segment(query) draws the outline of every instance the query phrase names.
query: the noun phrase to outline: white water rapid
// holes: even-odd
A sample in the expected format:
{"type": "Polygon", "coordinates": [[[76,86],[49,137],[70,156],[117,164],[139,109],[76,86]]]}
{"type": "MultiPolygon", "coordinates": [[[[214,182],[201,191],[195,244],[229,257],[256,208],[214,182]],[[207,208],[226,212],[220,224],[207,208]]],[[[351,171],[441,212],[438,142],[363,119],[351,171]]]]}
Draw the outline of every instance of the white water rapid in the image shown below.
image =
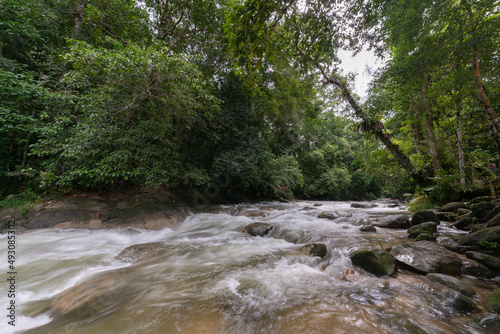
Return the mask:
{"type": "MultiPolygon", "coordinates": [[[[2,310],[1,333],[53,334],[64,333],[101,334],[152,333],[242,334],[259,333],[337,333],[481,333],[481,329],[468,323],[474,316],[458,314],[426,296],[434,290],[418,275],[402,272],[395,277],[376,277],[351,264],[349,253],[359,249],[382,249],[395,244],[408,241],[406,231],[377,228],[378,233],[366,233],[359,230],[364,221],[377,216],[407,213],[401,208],[389,208],[388,201],[377,201],[378,208],[352,209],[349,202],[321,202],[321,206],[313,206],[314,202],[277,203],[273,202],[212,207],[191,213],[177,230],[150,231],[131,229],[93,230],[69,230],[49,229],[33,231],[16,235],[16,327],[7,326],[7,279],[2,280],[0,303],[2,310]],[[112,293],[106,294],[88,309],[52,319],[46,312],[32,317],[34,311],[46,305],[62,291],[102,274],[109,274],[114,280],[112,293]],[[160,253],[155,253],[136,264],[114,258],[131,244],[161,242],[166,245],[160,253]],[[324,259],[291,253],[304,244],[322,242],[328,246],[328,253],[324,259]],[[245,226],[256,221],[270,223],[276,227],[268,237],[253,237],[241,231],[245,226]],[[316,218],[323,211],[337,211],[349,216],[333,220],[316,218]],[[240,215],[245,210],[264,210],[266,217],[247,217],[240,215]]],[[[6,274],[7,236],[0,236],[1,271],[6,274]]]]}

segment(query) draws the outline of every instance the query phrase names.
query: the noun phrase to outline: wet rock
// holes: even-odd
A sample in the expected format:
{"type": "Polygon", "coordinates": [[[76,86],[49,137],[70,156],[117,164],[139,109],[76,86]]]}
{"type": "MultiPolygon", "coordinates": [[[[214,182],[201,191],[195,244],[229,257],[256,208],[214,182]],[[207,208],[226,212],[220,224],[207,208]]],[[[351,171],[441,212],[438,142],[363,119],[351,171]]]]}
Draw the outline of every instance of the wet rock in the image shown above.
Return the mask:
{"type": "Polygon", "coordinates": [[[499,213],[487,221],[487,227],[491,227],[500,226],[500,213],[499,213]]]}
{"type": "Polygon", "coordinates": [[[242,231],[242,232],[247,233],[253,236],[260,236],[262,237],[267,235],[274,227],[270,224],[266,223],[256,222],[257,223],[252,223],[246,226],[242,231]]]}
{"type": "Polygon", "coordinates": [[[496,205],[491,202],[479,202],[481,203],[474,204],[471,208],[474,216],[479,219],[484,219],[491,210],[495,209],[496,205]]]}
{"type": "Polygon", "coordinates": [[[353,208],[371,208],[378,207],[378,204],[359,203],[352,203],[351,206],[353,208]]]}
{"type": "Polygon", "coordinates": [[[481,197],[476,197],[473,199],[472,199],[471,203],[475,204],[485,202],[492,202],[496,199],[491,196],[479,196],[481,197]]]}
{"type": "Polygon", "coordinates": [[[455,222],[458,218],[458,214],[451,212],[438,212],[436,214],[440,220],[441,221],[451,222],[455,222]]]}
{"type": "Polygon", "coordinates": [[[470,216],[466,216],[459,219],[453,224],[453,227],[457,228],[457,229],[466,231],[470,230],[471,226],[475,224],[475,222],[476,222],[474,218],[470,216]]]}
{"type": "Polygon", "coordinates": [[[117,296],[119,292],[128,283],[123,279],[125,270],[119,270],[102,274],[90,279],[83,283],[65,290],[52,299],[48,305],[34,312],[31,316],[36,316],[44,313],[48,313],[50,317],[55,319],[71,313],[78,312],[80,314],[84,312],[90,312],[94,313],[103,307],[104,304],[111,303],[117,296]]]}
{"type": "Polygon", "coordinates": [[[266,217],[266,213],[262,210],[249,210],[245,211],[240,214],[241,216],[250,217],[266,217]]]}
{"type": "Polygon", "coordinates": [[[321,203],[314,203],[313,205],[314,207],[318,207],[324,205],[321,203]]]}
{"type": "Polygon", "coordinates": [[[491,309],[497,313],[500,313],[500,289],[497,289],[489,294],[488,297],[488,302],[491,309]]]}
{"type": "Polygon", "coordinates": [[[462,202],[452,202],[445,204],[441,209],[441,211],[449,212],[448,211],[452,212],[457,213],[457,210],[461,208],[464,209],[468,209],[472,208],[468,205],[462,202]]]}
{"type": "Polygon", "coordinates": [[[371,225],[366,225],[362,226],[359,230],[363,232],[376,233],[377,231],[375,227],[371,225]]]}
{"type": "Polygon", "coordinates": [[[359,266],[368,272],[378,276],[389,276],[393,274],[395,270],[395,261],[394,257],[390,254],[386,252],[378,250],[362,250],[354,252],[350,255],[352,263],[355,265],[359,266]]]}
{"type": "Polygon", "coordinates": [[[327,255],[328,251],[328,249],[326,245],[322,243],[314,243],[303,246],[295,251],[295,252],[306,255],[323,258],[327,255]]]}
{"type": "Polygon", "coordinates": [[[404,229],[409,228],[411,225],[410,221],[406,215],[390,215],[392,216],[387,216],[379,218],[373,220],[372,225],[385,228],[404,229]]]}
{"type": "Polygon", "coordinates": [[[438,244],[454,252],[462,254],[466,252],[469,249],[465,246],[463,246],[454,240],[448,237],[442,237],[437,240],[438,244]]]}
{"type": "Polygon", "coordinates": [[[463,283],[455,277],[443,274],[435,273],[426,274],[426,278],[434,282],[438,283],[447,287],[451,289],[459,292],[465,295],[465,296],[472,297],[476,295],[475,291],[469,286],[463,283]]]}
{"type": "Polygon", "coordinates": [[[492,278],[495,276],[493,272],[485,266],[473,260],[467,259],[469,260],[464,260],[462,264],[462,270],[465,275],[473,276],[477,278],[483,279],[487,279],[492,278]]]}
{"type": "Polygon", "coordinates": [[[462,314],[466,314],[475,313],[480,311],[479,309],[473,301],[459,292],[455,291],[442,291],[438,292],[434,292],[430,293],[430,297],[434,300],[436,305],[441,305],[442,307],[441,311],[445,313],[453,313],[457,312],[462,314]]]}
{"type": "Polygon", "coordinates": [[[451,275],[460,275],[461,273],[462,260],[454,253],[436,243],[429,241],[420,241],[418,242],[410,242],[397,245],[391,248],[391,253],[399,263],[415,271],[423,274],[432,273],[441,273],[451,275]]]}
{"type": "Polygon", "coordinates": [[[318,219],[319,218],[334,220],[341,217],[351,217],[352,215],[351,213],[345,212],[329,211],[327,212],[323,212],[318,215],[318,219]]]}
{"type": "Polygon", "coordinates": [[[414,225],[418,225],[427,222],[434,222],[438,224],[440,223],[440,221],[436,214],[432,211],[426,210],[421,210],[423,211],[418,211],[414,213],[411,220],[411,224],[414,225]]]}
{"type": "Polygon", "coordinates": [[[487,215],[486,215],[484,220],[487,222],[488,221],[498,214],[500,214],[500,205],[496,204],[498,205],[493,209],[489,211],[487,215]]]}
{"type": "Polygon", "coordinates": [[[165,247],[165,243],[161,242],[155,242],[151,243],[146,243],[138,244],[127,247],[116,256],[116,259],[121,260],[129,260],[136,263],[142,259],[149,254],[165,247]]]}
{"type": "Polygon", "coordinates": [[[498,274],[500,274],[500,259],[497,257],[486,254],[479,252],[471,251],[467,251],[466,253],[465,251],[465,256],[469,259],[473,260],[482,264],[493,271],[498,274]]]}
{"type": "Polygon", "coordinates": [[[467,215],[472,215],[472,210],[468,209],[465,209],[461,208],[457,210],[457,214],[462,215],[460,216],[467,215]]]}
{"type": "Polygon", "coordinates": [[[488,228],[475,232],[469,233],[465,235],[458,239],[458,243],[462,245],[470,245],[477,246],[481,247],[483,242],[494,243],[500,243],[500,226],[497,226],[488,228]]]}
{"type": "Polygon", "coordinates": [[[314,207],[308,206],[306,206],[302,208],[301,211],[307,211],[316,210],[316,208],[314,207]]]}
{"type": "Polygon", "coordinates": [[[416,225],[415,225],[409,228],[407,232],[409,233],[409,238],[412,239],[416,238],[419,234],[426,233],[432,235],[433,235],[433,233],[437,232],[437,228],[438,224],[434,222],[426,222],[416,225]]]}
{"type": "Polygon", "coordinates": [[[474,321],[481,329],[485,334],[498,334],[498,330],[500,327],[500,315],[496,314],[486,314],[474,320],[474,321]]]}
{"type": "Polygon", "coordinates": [[[428,241],[435,242],[437,241],[437,237],[431,234],[424,232],[425,233],[418,234],[416,238],[413,240],[418,241],[428,241]]]}

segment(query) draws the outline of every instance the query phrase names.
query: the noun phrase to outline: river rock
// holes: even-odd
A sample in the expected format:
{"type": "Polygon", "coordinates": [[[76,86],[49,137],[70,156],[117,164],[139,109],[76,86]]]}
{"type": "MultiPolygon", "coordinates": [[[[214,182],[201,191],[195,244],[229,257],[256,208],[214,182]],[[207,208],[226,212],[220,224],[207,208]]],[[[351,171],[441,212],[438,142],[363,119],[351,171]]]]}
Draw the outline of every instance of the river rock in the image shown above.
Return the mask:
{"type": "Polygon", "coordinates": [[[475,313],[480,311],[479,309],[473,301],[459,292],[455,291],[440,291],[436,292],[431,292],[429,297],[434,300],[436,305],[441,305],[442,307],[441,311],[445,313],[449,313],[450,311],[465,314],[475,313]]]}
{"type": "Polygon", "coordinates": [[[241,213],[240,214],[241,216],[250,217],[266,217],[266,213],[262,210],[248,210],[241,213]]]}
{"type": "Polygon", "coordinates": [[[426,222],[416,225],[415,225],[409,228],[407,232],[409,233],[409,238],[412,239],[416,238],[419,234],[426,233],[432,235],[433,235],[433,233],[437,232],[437,228],[438,224],[434,222],[426,222]]]}
{"type": "Polygon", "coordinates": [[[44,313],[48,313],[50,317],[55,319],[76,312],[80,313],[99,309],[101,304],[111,303],[116,298],[119,291],[127,285],[127,281],[123,279],[126,270],[118,270],[102,274],[90,279],[83,283],[70,288],[63,291],[53,298],[48,305],[34,312],[31,316],[36,316],[44,313]]]}
{"type": "Polygon", "coordinates": [[[329,211],[327,212],[323,212],[318,215],[318,219],[319,218],[334,220],[341,217],[351,217],[352,215],[352,213],[347,212],[329,211]]]}
{"type": "Polygon", "coordinates": [[[498,213],[487,221],[487,227],[491,227],[500,226],[500,213],[498,213]]]}
{"type": "Polygon", "coordinates": [[[435,273],[429,273],[425,277],[432,281],[438,283],[447,287],[451,289],[459,292],[465,295],[465,296],[472,297],[476,295],[475,291],[469,286],[463,283],[455,277],[443,274],[435,273]]]}
{"type": "Polygon", "coordinates": [[[487,215],[486,215],[484,220],[487,222],[497,215],[500,214],[500,205],[497,205],[494,209],[490,210],[487,215]]]}
{"type": "Polygon", "coordinates": [[[461,273],[462,260],[454,253],[436,243],[429,241],[420,241],[418,242],[409,242],[397,245],[392,247],[391,253],[398,262],[420,273],[426,274],[429,273],[441,273],[451,275],[460,275],[461,273]]]}
{"type": "Polygon", "coordinates": [[[377,233],[377,231],[375,227],[371,225],[366,225],[362,226],[359,230],[362,232],[375,233],[377,233]]]}
{"type": "Polygon", "coordinates": [[[498,334],[498,330],[500,327],[500,315],[496,314],[489,313],[479,317],[479,318],[475,319],[472,323],[476,323],[481,329],[482,333],[489,334],[498,334]]]}
{"type": "Polygon", "coordinates": [[[484,265],[493,271],[498,274],[500,274],[500,259],[497,257],[486,254],[479,252],[471,251],[467,251],[466,253],[465,251],[465,256],[469,259],[471,259],[480,263],[484,265]]]}
{"type": "Polygon", "coordinates": [[[485,266],[481,264],[480,263],[470,259],[469,259],[462,261],[462,272],[466,275],[473,276],[480,279],[486,279],[493,278],[495,275],[492,271],[485,266]]]}
{"type": "Polygon", "coordinates": [[[302,254],[311,256],[316,257],[324,258],[327,254],[328,253],[328,249],[326,245],[322,243],[314,243],[303,246],[296,250],[296,252],[302,254]]]}
{"type": "Polygon", "coordinates": [[[475,232],[469,233],[465,235],[458,239],[458,243],[462,245],[470,245],[477,246],[481,247],[483,242],[496,243],[500,243],[500,226],[496,226],[488,228],[475,232]]]}
{"type": "Polygon", "coordinates": [[[452,202],[445,204],[441,209],[441,211],[448,212],[448,211],[452,212],[457,213],[457,210],[461,208],[465,209],[469,209],[472,208],[468,205],[462,202],[452,202]]]}
{"type": "Polygon", "coordinates": [[[437,241],[439,245],[440,245],[454,252],[462,254],[466,252],[469,249],[465,246],[463,246],[454,240],[448,237],[440,237],[437,241]]]}
{"type": "Polygon", "coordinates": [[[497,289],[489,294],[488,297],[488,301],[489,305],[496,313],[500,313],[500,289],[497,289]]]}
{"type": "Polygon", "coordinates": [[[127,247],[116,256],[116,259],[121,260],[130,260],[134,263],[137,263],[147,255],[165,247],[165,243],[161,242],[155,242],[151,243],[147,243],[137,244],[127,247]]]}
{"type": "Polygon", "coordinates": [[[406,215],[391,215],[389,216],[388,216],[377,218],[372,221],[372,225],[379,227],[385,228],[402,229],[406,229],[410,227],[411,225],[410,221],[406,215]]]}
{"type": "Polygon", "coordinates": [[[351,206],[353,208],[371,208],[378,207],[378,204],[359,203],[352,203],[351,206]]]}
{"type": "Polygon", "coordinates": [[[423,211],[418,211],[413,214],[411,221],[411,225],[418,225],[427,222],[434,222],[438,224],[440,223],[439,217],[432,211],[428,210],[421,210],[423,211]]]}
{"type": "Polygon", "coordinates": [[[482,202],[480,203],[475,204],[471,207],[473,214],[473,215],[479,219],[484,219],[491,210],[495,209],[496,205],[491,202],[482,202]]]}
{"type": "Polygon", "coordinates": [[[456,213],[450,212],[438,212],[436,214],[440,220],[441,221],[451,222],[455,222],[458,218],[460,216],[456,213]]]}
{"type": "Polygon", "coordinates": [[[414,241],[428,241],[435,242],[437,241],[437,237],[435,235],[425,232],[422,233],[417,235],[417,237],[415,237],[414,241]]]}
{"type": "Polygon", "coordinates": [[[496,199],[491,196],[478,196],[480,197],[476,197],[471,200],[471,203],[474,204],[485,202],[492,202],[496,199]]]}
{"type": "Polygon", "coordinates": [[[470,230],[471,226],[475,224],[475,218],[474,218],[470,216],[464,216],[466,217],[459,218],[452,226],[460,230],[464,230],[465,231],[470,230]]]}
{"type": "Polygon", "coordinates": [[[252,223],[246,226],[242,231],[242,232],[250,234],[252,236],[260,236],[262,237],[267,235],[274,227],[270,224],[266,223],[256,222],[257,223],[252,223]]]}
{"type": "Polygon", "coordinates": [[[390,254],[386,252],[378,250],[361,250],[355,252],[350,255],[351,260],[353,264],[359,266],[368,272],[378,276],[388,276],[392,275],[395,271],[395,261],[394,257],[390,254]]]}

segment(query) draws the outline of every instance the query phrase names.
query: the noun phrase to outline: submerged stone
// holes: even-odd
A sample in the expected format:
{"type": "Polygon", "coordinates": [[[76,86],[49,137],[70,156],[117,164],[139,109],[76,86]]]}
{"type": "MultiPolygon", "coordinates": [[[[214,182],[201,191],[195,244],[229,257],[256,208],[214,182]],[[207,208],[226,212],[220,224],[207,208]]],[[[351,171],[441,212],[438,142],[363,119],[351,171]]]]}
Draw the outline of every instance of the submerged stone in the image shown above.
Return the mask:
{"type": "Polygon", "coordinates": [[[476,295],[475,291],[469,286],[463,283],[455,277],[443,274],[435,273],[426,274],[426,278],[434,282],[438,283],[447,287],[451,289],[459,292],[465,295],[465,296],[472,297],[476,295]]]}

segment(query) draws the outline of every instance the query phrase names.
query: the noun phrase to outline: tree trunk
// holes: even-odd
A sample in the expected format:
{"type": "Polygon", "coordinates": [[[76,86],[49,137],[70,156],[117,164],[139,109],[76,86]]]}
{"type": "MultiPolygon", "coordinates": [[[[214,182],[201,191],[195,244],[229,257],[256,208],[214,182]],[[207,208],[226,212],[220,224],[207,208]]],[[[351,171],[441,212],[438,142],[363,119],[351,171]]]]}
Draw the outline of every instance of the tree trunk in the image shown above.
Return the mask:
{"type": "Polygon", "coordinates": [[[458,150],[459,162],[459,166],[460,184],[465,187],[465,157],[463,147],[463,137],[462,133],[461,116],[461,108],[460,103],[457,103],[457,142],[458,150]]]}
{"type": "Polygon", "coordinates": [[[415,148],[415,149],[417,153],[422,155],[423,153],[420,147],[423,140],[423,138],[421,126],[419,120],[419,116],[417,108],[415,108],[412,104],[410,107],[410,111],[412,115],[413,119],[411,125],[411,126],[415,148]]]}
{"type": "Polygon", "coordinates": [[[440,159],[437,144],[433,119],[431,107],[430,102],[428,96],[428,72],[424,70],[423,80],[421,89],[422,95],[422,100],[425,118],[425,125],[427,135],[427,139],[432,165],[434,176],[437,176],[438,171],[443,168],[440,159]]]}
{"type": "Polygon", "coordinates": [[[85,11],[85,4],[86,0],[82,0],[81,2],[77,4],[76,9],[73,14],[74,16],[74,28],[72,36],[73,39],[77,39],[80,36],[82,28],[83,18],[85,11]]]}
{"type": "Polygon", "coordinates": [[[423,175],[421,171],[417,171],[408,157],[401,150],[399,146],[392,141],[388,133],[384,133],[384,129],[382,123],[378,122],[374,122],[369,119],[366,116],[363,110],[356,101],[345,83],[339,78],[333,78],[327,75],[323,69],[318,64],[317,67],[321,72],[324,78],[323,82],[326,84],[332,84],[341,89],[343,96],[348,102],[358,117],[361,118],[365,126],[365,130],[374,134],[387,148],[395,159],[397,163],[411,175],[416,183],[422,185],[429,184],[429,180],[423,175]]]}
{"type": "Polygon", "coordinates": [[[472,63],[476,89],[478,93],[479,100],[483,104],[484,108],[489,120],[493,126],[496,137],[499,138],[500,136],[500,120],[494,109],[482,83],[482,78],[480,72],[480,62],[479,58],[480,52],[479,42],[474,14],[470,5],[466,0],[461,0],[461,2],[468,14],[469,22],[474,44],[473,49],[473,61],[472,63]]]}

